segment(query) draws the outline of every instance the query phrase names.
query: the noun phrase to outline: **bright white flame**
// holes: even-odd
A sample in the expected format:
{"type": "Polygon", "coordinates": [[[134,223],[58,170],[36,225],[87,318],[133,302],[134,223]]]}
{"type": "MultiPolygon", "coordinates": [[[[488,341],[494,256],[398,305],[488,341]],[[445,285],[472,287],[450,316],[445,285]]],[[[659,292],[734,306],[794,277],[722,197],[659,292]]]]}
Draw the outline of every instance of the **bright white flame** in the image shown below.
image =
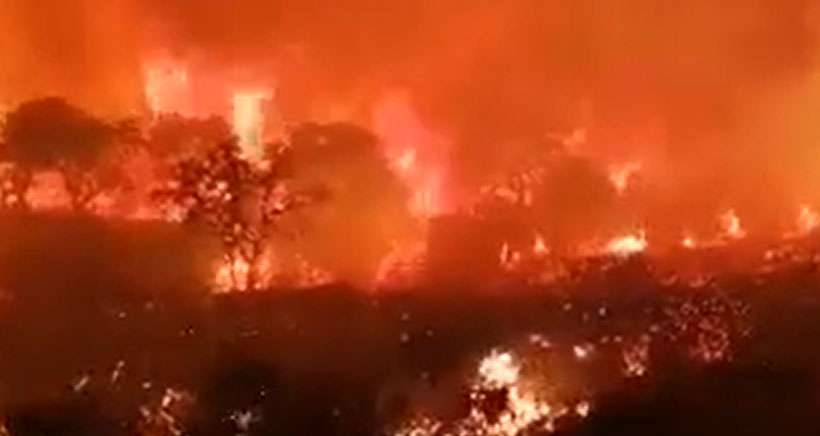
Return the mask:
{"type": "Polygon", "coordinates": [[[615,238],[608,243],[606,247],[607,252],[619,257],[628,257],[643,252],[647,248],[648,244],[646,237],[645,232],[642,230],[635,234],[627,235],[615,238]]]}
{"type": "Polygon", "coordinates": [[[518,380],[520,371],[520,367],[511,353],[493,350],[490,354],[482,359],[479,365],[478,371],[482,384],[489,388],[499,388],[514,385],[518,380]]]}
{"type": "Polygon", "coordinates": [[[267,91],[254,91],[252,92],[238,92],[233,94],[233,129],[239,139],[239,144],[242,149],[243,155],[247,158],[256,160],[261,158],[264,152],[262,145],[264,130],[264,124],[265,120],[263,107],[266,100],[272,98],[271,92],[267,91]]]}

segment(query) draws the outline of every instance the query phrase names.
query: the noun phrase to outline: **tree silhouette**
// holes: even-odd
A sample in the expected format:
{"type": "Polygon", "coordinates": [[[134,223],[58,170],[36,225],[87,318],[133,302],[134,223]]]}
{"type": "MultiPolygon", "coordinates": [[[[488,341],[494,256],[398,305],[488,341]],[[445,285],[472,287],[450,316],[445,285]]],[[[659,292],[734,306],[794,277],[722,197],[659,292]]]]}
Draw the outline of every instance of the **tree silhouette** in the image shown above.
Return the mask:
{"type": "Polygon", "coordinates": [[[33,172],[45,170],[58,170],[62,175],[73,207],[77,210],[86,209],[101,189],[93,173],[95,166],[109,147],[115,142],[119,129],[93,117],[62,99],[52,97],[24,103],[8,114],[4,128],[5,158],[14,165],[14,169],[6,179],[10,192],[15,196],[13,205],[24,205],[25,199],[21,193],[28,191],[33,172]]]}
{"type": "Polygon", "coordinates": [[[259,275],[261,267],[260,262],[265,253],[270,234],[277,229],[277,219],[282,213],[313,200],[305,196],[292,195],[283,189],[279,182],[280,167],[271,161],[266,165],[254,165],[240,156],[240,150],[235,139],[218,143],[205,151],[180,160],[173,165],[170,178],[163,187],[154,191],[154,198],[167,212],[172,220],[193,224],[202,223],[217,235],[223,245],[226,263],[232,265],[237,261],[243,262],[248,269],[244,277],[233,276],[231,281],[235,287],[242,289],[254,289],[262,286],[259,275]]]}
{"type": "Polygon", "coordinates": [[[297,235],[293,240],[294,250],[316,265],[335,272],[343,279],[360,283],[372,280],[379,262],[389,251],[393,241],[408,233],[413,224],[407,208],[408,190],[390,169],[379,148],[379,139],[370,132],[356,125],[344,123],[319,124],[307,123],[296,128],[289,137],[284,159],[282,164],[291,192],[310,192],[313,197],[320,196],[328,201],[316,203],[284,218],[289,233],[297,235]]]}

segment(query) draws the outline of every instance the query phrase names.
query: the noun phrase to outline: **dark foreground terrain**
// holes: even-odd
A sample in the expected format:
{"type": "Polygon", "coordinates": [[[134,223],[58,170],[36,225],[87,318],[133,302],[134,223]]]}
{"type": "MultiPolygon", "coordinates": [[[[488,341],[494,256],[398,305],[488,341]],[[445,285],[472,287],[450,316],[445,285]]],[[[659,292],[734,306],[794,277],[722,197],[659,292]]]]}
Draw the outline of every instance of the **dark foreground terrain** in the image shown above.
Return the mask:
{"type": "Polygon", "coordinates": [[[0,329],[0,391],[7,432],[12,435],[129,435],[133,434],[250,435],[370,435],[386,433],[409,415],[424,410],[445,420],[456,420],[465,413],[465,386],[479,359],[491,349],[517,349],[531,337],[548,338],[556,355],[579,344],[595,344],[594,352],[554,373],[557,378],[574,380],[564,385],[569,394],[588,399],[592,407],[587,417],[558,420],[556,432],[567,435],[717,435],[820,435],[818,369],[820,365],[820,286],[812,262],[767,275],[731,276],[697,288],[680,282],[660,285],[640,258],[567,286],[536,289],[512,286],[484,293],[450,287],[373,295],[343,287],[212,296],[80,292],[53,287],[48,295],[11,296],[3,302],[0,329]],[[637,337],[652,339],[643,363],[646,370],[625,374],[620,349],[612,344],[637,337]]]}

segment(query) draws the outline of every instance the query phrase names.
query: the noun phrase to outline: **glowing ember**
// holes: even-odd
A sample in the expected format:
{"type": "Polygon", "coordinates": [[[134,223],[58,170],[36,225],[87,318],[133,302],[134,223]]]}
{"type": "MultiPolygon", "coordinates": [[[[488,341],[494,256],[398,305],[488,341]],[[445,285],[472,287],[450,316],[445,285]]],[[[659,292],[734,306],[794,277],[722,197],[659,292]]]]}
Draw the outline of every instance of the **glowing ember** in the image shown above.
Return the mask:
{"type": "Polygon", "coordinates": [[[698,244],[696,240],[692,237],[691,236],[687,236],[682,239],[681,244],[684,247],[688,249],[693,249],[697,248],[698,244]]]}
{"type": "Polygon", "coordinates": [[[549,250],[543,237],[541,234],[536,234],[536,235],[533,247],[533,253],[537,256],[543,256],[549,254],[549,250]]]}
{"type": "Polygon", "coordinates": [[[184,433],[184,429],[182,426],[184,419],[194,403],[193,395],[185,391],[168,388],[158,400],[150,404],[140,407],[140,418],[137,424],[136,434],[140,436],[171,435],[180,435],[184,433]]]}
{"type": "Polygon", "coordinates": [[[651,336],[644,334],[637,340],[624,346],[622,353],[623,366],[624,376],[632,378],[645,376],[648,373],[650,361],[650,352],[651,336]]]}
{"type": "Polygon", "coordinates": [[[520,369],[513,355],[508,352],[500,352],[493,350],[490,354],[480,361],[478,371],[483,385],[492,389],[504,387],[512,385],[518,381],[520,369]]]}
{"type": "Polygon", "coordinates": [[[648,244],[644,231],[640,231],[636,234],[628,235],[613,239],[607,244],[606,249],[608,253],[620,257],[629,257],[641,253],[647,248],[648,244]]]}
{"type": "Polygon", "coordinates": [[[591,344],[581,344],[573,346],[573,353],[576,359],[581,360],[585,360],[589,358],[594,351],[594,346],[591,344]]]}
{"type": "Polygon", "coordinates": [[[524,379],[520,363],[513,354],[494,350],[480,361],[478,369],[478,379],[469,389],[469,410],[466,416],[454,422],[445,422],[425,416],[417,417],[405,423],[391,434],[395,436],[468,436],[480,435],[493,436],[521,436],[529,434],[553,433],[556,429],[556,421],[560,418],[570,416],[581,418],[588,416],[592,407],[589,401],[584,400],[573,403],[568,403],[555,398],[550,393],[552,387],[541,378],[543,374],[538,377],[524,379]]]}

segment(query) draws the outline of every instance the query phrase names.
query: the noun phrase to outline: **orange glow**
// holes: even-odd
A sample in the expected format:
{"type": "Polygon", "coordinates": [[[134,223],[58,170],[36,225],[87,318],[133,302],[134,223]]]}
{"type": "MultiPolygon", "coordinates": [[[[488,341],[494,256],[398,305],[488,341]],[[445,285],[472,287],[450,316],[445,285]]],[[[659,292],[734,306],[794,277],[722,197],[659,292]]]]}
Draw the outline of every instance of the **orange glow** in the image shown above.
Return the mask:
{"type": "Polygon", "coordinates": [[[543,256],[549,254],[549,250],[543,237],[540,233],[536,234],[534,243],[533,248],[533,253],[537,256],[543,256]]]}
{"type": "Polygon", "coordinates": [[[687,236],[682,239],[681,244],[684,247],[688,249],[693,249],[698,247],[698,244],[694,237],[690,236],[687,236]]]}
{"type": "Polygon", "coordinates": [[[236,258],[231,261],[227,260],[221,262],[217,269],[214,280],[214,284],[217,292],[248,291],[248,274],[250,270],[250,266],[247,261],[240,258],[236,258]]]}
{"type": "Polygon", "coordinates": [[[807,235],[815,231],[820,223],[820,215],[807,205],[802,205],[800,209],[796,223],[798,235],[807,235]]]}
{"type": "Polygon", "coordinates": [[[426,126],[412,105],[409,96],[400,90],[383,96],[374,106],[371,119],[374,130],[381,140],[384,154],[393,170],[412,192],[408,208],[415,217],[428,218],[445,212],[448,208],[445,199],[444,187],[447,162],[444,154],[448,146],[446,139],[426,126]]]}
{"type": "Polygon", "coordinates": [[[625,194],[629,187],[632,178],[640,171],[642,166],[640,163],[632,162],[620,165],[611,166],[609,172],[609,179],[618,194],[621,195],[625,194]]]}
{"type": "Polygon", "coordinates": [[[722,234],[725,238],[737,240],[745,238],[747,235],[741,224],[741,222],[734,209],[730,209],[719,216],[719,223],[722,234]]]}
{"type": "Polygon", "coordinates": [[[191,92],[188,72],[185,67],[168,60],[148,64],[144,69],[144,95],[151,114],[155,117],[164,113],[177,113],[185,116],[190,114],[191,92]]]}

